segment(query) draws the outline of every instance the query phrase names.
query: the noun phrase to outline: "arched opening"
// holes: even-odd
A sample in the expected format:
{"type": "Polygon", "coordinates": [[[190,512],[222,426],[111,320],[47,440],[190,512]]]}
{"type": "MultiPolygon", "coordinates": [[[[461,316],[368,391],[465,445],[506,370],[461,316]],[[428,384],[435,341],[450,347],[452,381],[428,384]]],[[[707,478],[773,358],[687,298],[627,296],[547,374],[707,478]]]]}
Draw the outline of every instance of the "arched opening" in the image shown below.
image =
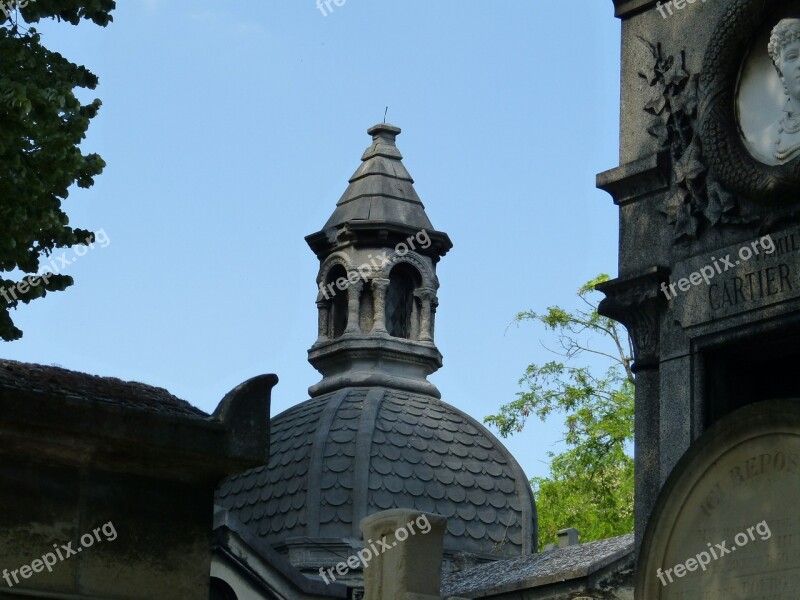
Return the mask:
{"type": "Polygon", "coordinates": [[[238,600],[238,597],[232,587],[227,582],[217,577],[210,577],[210,600],[238,600]]]}
{"type": "Polygon", "coordinates": [[[391,270],[389,277],[390,283],[386,294],[385,307],[385,323],[387,332],[392,336],[409,339],[417,335],[418,327],[416,322],[419,314],[414,292],[421,284],[421,277],[417,269],[406,263],[400,263],[391,270]]]}
{"type": "Polygon", "coordinates": [[[328,272],[325,283],[328,294],[331,298],[328,325],[328,337],[332,339],[342,335],[347,325],[348,315],[348,292],[347,287],[343,290],[336,286],[336,282],[342,278],[347,279],[347,273],[343,266],[339,265],[335,265],[328,272]]]}

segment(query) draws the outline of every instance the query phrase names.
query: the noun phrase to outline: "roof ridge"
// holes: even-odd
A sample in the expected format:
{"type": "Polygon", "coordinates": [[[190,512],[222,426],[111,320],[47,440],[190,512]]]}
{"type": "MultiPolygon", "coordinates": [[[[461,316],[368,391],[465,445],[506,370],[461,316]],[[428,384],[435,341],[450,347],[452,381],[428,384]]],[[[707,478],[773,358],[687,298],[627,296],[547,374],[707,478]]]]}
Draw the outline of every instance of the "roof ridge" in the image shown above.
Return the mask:
{"type": "Polygon", "coordinates": [[[170,412],[201,417],[210,417],[207,413],[171,393],[165,388],[136,381],[126,381],[117,377],[86,373],[57,366],[29,363],[7,359],[0,359],[0,388],[10,389],[38,393],[47,393],[58,396],[109,401],[121,404],[131,404],[140,408],[163,409],[170,412]]]}

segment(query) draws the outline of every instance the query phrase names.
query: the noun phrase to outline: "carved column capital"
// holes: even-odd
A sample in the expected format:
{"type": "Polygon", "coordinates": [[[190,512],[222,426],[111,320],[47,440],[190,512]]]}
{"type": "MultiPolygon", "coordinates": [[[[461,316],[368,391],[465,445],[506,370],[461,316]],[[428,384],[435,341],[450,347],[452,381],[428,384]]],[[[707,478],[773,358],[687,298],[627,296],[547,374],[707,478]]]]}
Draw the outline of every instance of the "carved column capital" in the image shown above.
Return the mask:
{"type": "Polygon", "coordinates": [[[390,280],[386,278],[374,277],[376,278],[371,279],[371,286],[374,293],[380,292],[384,292],[388,287],[390,283],[390,280]]]}
{"type": "Polygon", "coordinates": [[[436,296],[436,292],[433,288],[421,287],[413,291],[414,296],[424,301],[431,301],[436,296]]]}
{"type": "Polygon", "coordinates": [[[613,279],[595,287],[607,296],[599,305],[598,312],[602,315],[616,320],[625,326],[633,342],[634,350],[634,362],[632,369],[634,373],[644,369],[658,368],[660,348],[660,317],[667,305],[667,300],[660,288],[661,284],[668,281],[669,270],[663,267],[653,267],[644,273],[634,277],[613,279]]]}

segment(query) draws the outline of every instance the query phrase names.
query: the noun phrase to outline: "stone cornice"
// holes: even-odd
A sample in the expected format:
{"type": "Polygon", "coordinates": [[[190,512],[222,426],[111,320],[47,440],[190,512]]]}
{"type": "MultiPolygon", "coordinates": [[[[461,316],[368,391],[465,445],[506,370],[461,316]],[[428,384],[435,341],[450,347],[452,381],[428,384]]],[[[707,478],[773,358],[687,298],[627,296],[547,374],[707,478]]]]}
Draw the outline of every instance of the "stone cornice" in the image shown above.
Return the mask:
{"type": "Polygon", "coordinates": [[[627,19],[655,6],[658,0],[613,0],[615,9],[615,16],[621,19],[627,19]]]}
{"type": "Polygon", "coordinates": [[[622,205],[632,202],[653,193],[667,190],[670,184],[669,171],[669,157],[667,151],[647,156],[601,173],[596,176],[596,187],[605,191],[611,195],[615,204],[622,205]]]}
{"type": "Polygon", "coordinates": [[[634,372],[646,368],[654,368],[658,366],[659,354],[660,315],[668,303],[665,297],[660,290],[660,285],[668,280],[669,270],[663,267],[653,267],[640,275],[624,278],[619,278],[597,285],[596,289],[606,295],[598,307],[598,311],[601,315],[617,320],[627,328],[633,342],[635,359],[632,369],[634,372]]]}

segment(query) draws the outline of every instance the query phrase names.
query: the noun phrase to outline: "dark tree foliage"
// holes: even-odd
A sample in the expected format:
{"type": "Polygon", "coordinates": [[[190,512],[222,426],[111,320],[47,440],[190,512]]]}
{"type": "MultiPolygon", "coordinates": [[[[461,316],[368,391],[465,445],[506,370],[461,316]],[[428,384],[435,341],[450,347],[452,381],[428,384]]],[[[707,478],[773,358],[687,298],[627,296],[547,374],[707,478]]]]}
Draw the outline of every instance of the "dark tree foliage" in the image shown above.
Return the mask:
{"type": "Polygon", "coordinates": [[[42,45],[40,34],[30,25],[48,17],[76,25],[85,19],[103,27],[112,20],[110,13],[115,7],[114,0],[0,0],[0,160],[0,289],[4,294],[0,299],[0,339],[11,341],[21,337],[22,333],[14,324],[9,313],[19,302],[26,303],[72,285],[73,279],[67,275],[38,273],[40,257],[47,257],[55,249],[93,242],[95,236],[89,231],[70,227],[68,217],[60,207],[73,183],[84,189],[90,187],[106,165],[98,154],[82,154],[79,146],[100,106],[99,99],[83,106],[73,93],[76,88],[95,89],[99,80],[90,71],[42,45]]]}

